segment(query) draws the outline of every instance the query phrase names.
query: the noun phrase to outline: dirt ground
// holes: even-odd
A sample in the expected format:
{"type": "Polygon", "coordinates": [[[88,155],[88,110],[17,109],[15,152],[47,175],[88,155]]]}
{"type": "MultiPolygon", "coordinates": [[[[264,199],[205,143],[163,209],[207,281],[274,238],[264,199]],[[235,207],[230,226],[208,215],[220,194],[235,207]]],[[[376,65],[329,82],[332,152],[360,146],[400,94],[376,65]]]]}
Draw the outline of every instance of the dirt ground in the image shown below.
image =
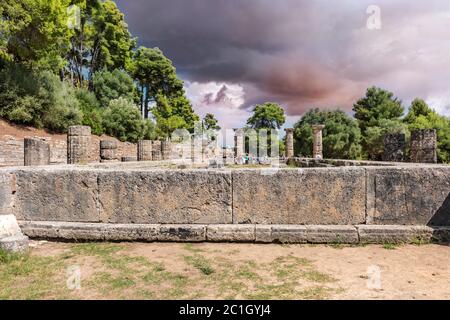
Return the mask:
{"type": "Polygon", "coordinates": [[[0,256],[0,299],[450,299],[450,247],[441,245],[384,245],[356,246],[295,245],[222,244],[137,243],[101,244],[97,243],[75,244],[33,241],[30,256],[0,256]]]}

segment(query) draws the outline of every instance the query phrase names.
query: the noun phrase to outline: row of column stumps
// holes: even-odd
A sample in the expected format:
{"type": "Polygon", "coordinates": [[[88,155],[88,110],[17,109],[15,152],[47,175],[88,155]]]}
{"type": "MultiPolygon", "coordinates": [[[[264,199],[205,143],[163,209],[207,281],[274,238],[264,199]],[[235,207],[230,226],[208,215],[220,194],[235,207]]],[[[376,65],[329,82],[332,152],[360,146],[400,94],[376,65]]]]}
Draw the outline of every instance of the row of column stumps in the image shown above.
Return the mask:
{"type": "MultiPolygon", "coordinates": [[[[437,133],[435,129],[423,129],[421,130],[415,130],[411,132],[410,153],[410,160],[414,163],[437,163],[437,133]]],[[[385,135],[384,140],[384,151],[382,159],[383,161],[398,162],[402,162],[406,160],[406,135],[403,133],[394,133],[385,135]]]]}
{"type": "MultiPolygon", "coordinates": [[[[312,125],[313,133],[313,157],[317,159],[323,159],[323,151],[322,132],[325,127],[324,125],[312,125]]],[[[234,129],[235,133],[235,156],[237,159],[241,159],[245,152],[245,140],[244,129],[234,129]]],[[[285,153],[286,158],[290,158],[294,157],[294,129],[292,128],[285,129],[286,134],[286,138],[285,153]]]]}
{"type": "MultiPolygon", "coordinates": [[[[413,130],[411,136],[411,163],[437,163],[437,133],[435,129],[413,130]]],[[[71,126],[68,131],[67,138],[67,164],[81,164],[89,162],[89,151],[91,140],[91,128],[87,126],[71,126]]],[[[130,156],[121,158],[122,162],[135,161],[149,161],[170,160],[172,148],[171,141],[162,141],[140,140],[137,145],[137,157],[130,156]]],[[[24,138],[24,166],[50,165],[50,145],[42,139],[34,138],[24,138]]],[[[404,133],[397,133],[384,136],[384,148],[383,161],[398,162],[405,161],[406,138],[404,133]]],[[[100,143],[100,162],[117,162],[117,141],[103,140],[100,143]]],[[[322,132],[325,127],[324,125],[313,125],[313,159],[323,159],[323,139],[322,132]]],[[[235,157],[239,162],[245,154],[245,129],[234,129],[235,133],[235,157]]],[[[294,128],[286,128],[286,158],[294,158],[294,128]]]]}

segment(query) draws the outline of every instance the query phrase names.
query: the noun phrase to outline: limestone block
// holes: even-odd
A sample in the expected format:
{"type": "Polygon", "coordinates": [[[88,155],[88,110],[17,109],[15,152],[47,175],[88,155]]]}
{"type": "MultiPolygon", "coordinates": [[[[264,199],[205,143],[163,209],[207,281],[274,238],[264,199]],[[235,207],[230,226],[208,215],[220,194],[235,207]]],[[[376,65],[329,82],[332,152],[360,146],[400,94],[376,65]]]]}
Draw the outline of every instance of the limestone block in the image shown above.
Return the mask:
{"type": "Polygon", "coordinates": [[[39,139],[25,138],[24,141],[24,166],[31,166],[50,165],[50,145],[44,141],[39,139]]]}
{"type": "Polygon", "coordinates": [[[421,167],[399,168],[392,167],[390,168],[367,168],[367,224],[384,225],[415,225],[450,226],[450,167],[421,167]]]}
{"type": "Polygon", "coordinates": [[[339,243],[351,244],[355,244],[359,242],[359,239],[357,229],[353,226],[342,226],[338,225],[328,226],[324,225],[320,226],[308,225],[307,228],[307,242],[316,244],[339,243]]]}
{"type": "Polygon", "coordinates": [[[52,170],[35,170],[19,170],[15,172],[17,188],[15,211],[18,219],[24,220],[47,221],[91,222],[99,222],[99,206],[101,205],[97,200],[97,174],[91,171],[58,169],[52,170]]]}
{"type": "Polygon", "coordinates": [[[227,225],[207,225],[207,240],[214,242],[255,242],[255,225],[235,225],[229,224],[227,225]]]}
{"type": "Polygon", "coordinates": [[[206,241],[206,225],[161,225],[159,231],[158,237],[158,241],[162,241],[189,242],[201,242],[206,241]]]}
{"type": "Polygon", "coordinates": [[[70,222],[51,222],[47,221],[43,222],[31,221],[33,222],[19,221],[20,225],[24,233],[30,237],[35,238],[75,241],[156,241],[159,231],[159,225],[154,225],[130,224],[126,225],[122,224],[84,223],[70,222]]]}
{"type": "Polygon", "coordinates": [[[361,244],[362,243],[413,243],[418,241],[423,242],[431,242],[433,235],[433,229],[425,226],[411,226],[389,225],[378,226],[370,225],[359,225],[357,228],[361,244]]]}
{"type": "Polygon", "coordinates": [[[102,222],[120,223],[181,224],[187,223],[210,224],[224,224],[232,222],[231,204],[232,200],[231,189],[231,176],[229,172],[198,170],[164,170],[166,171],[157,170],[153,171],[131,171],[99,172],[99,200],[102,205],[102,222]]]}
{"type": "Polygon", "coordinates": [[[0,215],[5,214],[10,214],[12,209],[13,201],[13,194],[16,190],[15,189],[15,176],[7,171],[0,171],[0,215]]]}
{"type": "Polygon", "coordinates": [[[263,171],[255,170],[239,170],[233,171],[233,209],[234,223],[241,224],[245,223],[266,224],[311,224],[322,225],[327,224],[346,225],[359,224],[365,222],[365,172],[363,168],[326,168],[322,169],[290,169],[276,170],[271,174],[263,174],[263,171]]]}

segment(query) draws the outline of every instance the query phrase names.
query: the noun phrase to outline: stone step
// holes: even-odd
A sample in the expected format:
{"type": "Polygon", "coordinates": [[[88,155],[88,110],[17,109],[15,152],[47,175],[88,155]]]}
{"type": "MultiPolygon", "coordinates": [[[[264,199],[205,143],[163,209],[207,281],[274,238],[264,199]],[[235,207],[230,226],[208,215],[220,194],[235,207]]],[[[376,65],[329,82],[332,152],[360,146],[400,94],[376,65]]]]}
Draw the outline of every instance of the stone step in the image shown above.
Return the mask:
{"type": "Polygon", "coordinates": [[[363,225],[348,226],[338,225],[273,225],[237,224],[214,225],[190,224],[183,225],[161,224],[118,224],[96,223],[59,222],[43,221],[18,221],[23,233],[31,238],[73,241],[114,241],[173,242],[236,242],[259,243],[297,243],[334,244],[338,243],[347,244],[386,243],[426,243],[436,241],[449,241],[450,227],[404,226],[391,225],[387,226],[363,225]]]}

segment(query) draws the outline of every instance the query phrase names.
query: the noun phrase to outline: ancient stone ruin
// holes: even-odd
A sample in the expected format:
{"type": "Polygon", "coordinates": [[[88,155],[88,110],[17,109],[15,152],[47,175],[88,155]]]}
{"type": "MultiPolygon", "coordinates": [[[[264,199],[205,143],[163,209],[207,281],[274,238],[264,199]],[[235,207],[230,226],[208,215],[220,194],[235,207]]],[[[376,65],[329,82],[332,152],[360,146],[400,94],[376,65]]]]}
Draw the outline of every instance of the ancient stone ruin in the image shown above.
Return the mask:
{"type": "Polygon", "coordinates": [[[437,163],[437,135],[436,130],[432,129],[427,129],[423,130],[416,130],[411,132],[411,151],[410,149],[411,157],[411,162],[418,163],[437,163]]]}
{"type": "MultiPolygon", "coordinates": [[[[25,250],[28,237],[73,241],[205,241],[275,243],[362,243],[448,241],[450,233],[450,166],[399,162],[404,155],[404,138],[398,135],[385,138],[387,162],[356,161],[323,159],[322,125],[314,126],[313,159],[296,158],[293,153],[293,129],[286,129],[286,159],[278,157],[277,141],[272,140],[272,151],[268,162],[260,166],[228,166],[222,162],[232,156],[232,164],[241,163],[245,154],[246,134],[242,129],[235,130],[233,154],[224,149],[219,152],[214,152],[216,144],[208,144],[204,137],[197,135],[182,143],[167,141],[140,141],[132,155],[118,157],[116,142],[105,140],[99,144],[101,163],[87,163],[86,150],[91,138],[89,127],[71,127],[68,134],[67,156],[69,165],[34,166],[48,163],[49,149],[45,142],[32,140],[25,142],[28,167],[6,167],[0,169],[0,248],[11,250],[25,250]],[[188,157],[173,157],[185,153],[185,146],[195,146],[196,152],[190,150],[188,157]]],[[[420,131],[412,137],[411,150],[415,161],[436,162],[436,133],[432,131],[420,131]]],[[[249,147],[249,152],[257,158],[267,154],[249,147]]]]}
{"type": "Polygon", "coordinates": [[[50,145],[46,142],[40,139],[32,138],[24,138],[24,166],[33,166],[50,165],[50,145]]]}
{"type": "Polygon", "coordinates": [[[384,146],[383,161],[397,162],[401,162],[405,161],[406,136],[402,133],[397,133],[393,134],[389,134],[384,137],[384,146]]]}

